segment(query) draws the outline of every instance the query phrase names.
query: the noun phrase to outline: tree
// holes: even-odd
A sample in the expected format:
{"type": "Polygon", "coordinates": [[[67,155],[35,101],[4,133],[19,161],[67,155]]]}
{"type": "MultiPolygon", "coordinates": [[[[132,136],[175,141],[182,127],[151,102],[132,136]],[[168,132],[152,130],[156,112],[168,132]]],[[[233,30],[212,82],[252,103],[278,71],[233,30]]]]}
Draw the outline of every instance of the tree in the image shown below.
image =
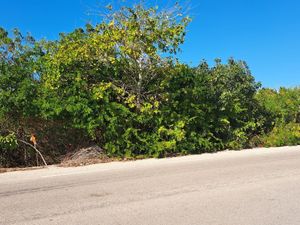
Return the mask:
{"type": "Polygon", "coordinates": [[[24,36],[16,29],[14,30],[12,38],[8,35],[10,34],[2,28],[0,28],[0,114],[3,116],[8,114],[16,119],[23,116],[29,116],[34,117],[37,113],[37,107],[33,107],[37,98],[37,92],[38,78],[36,72],[38,66],[37,62],[43,53],[31,35],[24,36]]]}
{"type": "Polygon", "coordinates": [[[87,24],[85,29],[78,29],[68,34],[61,34],[58,41],[43,43],[45,54],[42,58],[43,66],[41,74],[41,89],[43,97],[40,102],[42,108],[43,116],[48,119],[59,118],[77,128],[84,128],[99,143],[111,152],[133,152],[137,154],[144,154],[156,144],[154,140],[159,128],[158,109],[162,91],[162,85],[176,60],[171,55],[176,54],[179,49],[179,45],[184,41],[185,29],[189,21],[189,17],[184,17],[177,11],[170,12],[164,11],[159,12],[155,7],[147,8],[140,4],[132,8],[124,7],[117,11],[110,10],[110,14],[98,24],[94,25],[87,24]]]}
{"type": "Polygon", "coordinates": [[[203,62],[196,68],[190,68],[184,65],[179,65],[170,78],[166,86],[167,102],[164,106],[165,119],[171,123],[177,120],[183,120],[186,124],[185,129],[187,138],[183,148],[193,152],[209,151],[227,148],[240,148],[246,146],[253,135],[259,134],[264,126],[263,116],[261,112],[258,104],[254,98],[256,92],[261,85],[254,80],[245,62],[230,59],[227,64],[223,64],[218,60],[216,60],[216,65],[210,68],[207,63],[203,62]]]}
{"type": "Polygon", "coordinates": [[[180,13],[180,8],[176,5],[176,10],[171,11],[163,10],[160,13],[156,7],[147,8],[141,4],[131,7],[123,7],[118,11],[114,11],[110,8],[110,14],[104,18],[102,22],[93,26],[88,24],[85,30],[79,29],[67,35],[62,35],[60,40],[53,46],[49,53],[49,61],[52,65],[50,67],[51,72],[44,77],[46,83],[55,86],[58,81],[72,82],[76,76],[81,76],[89,85],[102,82],[111,82],[116,86],[122,89],[129,94],[136,104],[137,108],[140,109],[143,100],[149,100],[151,97],[157,99],[160,83],[163,79],[168,67],[172,66],[173,60],[170,56],[177,53],[179,49],[179,45],[183,43],[185,35],[185,30],[190,20],[188,17],[183,17],[180,13]],[[68,72],[78,73],[66,78],[68,72]]]}
{"type": "Polygon", "coordinates": [[[296,123],[300,121],[300,88],[284,88],[282,87],[278,90],[268,88],[264,88],[257,93],[256,97],[262,106],[271,113],[276,119],[277,123],[289,123],[291,122],[296,123]]]}

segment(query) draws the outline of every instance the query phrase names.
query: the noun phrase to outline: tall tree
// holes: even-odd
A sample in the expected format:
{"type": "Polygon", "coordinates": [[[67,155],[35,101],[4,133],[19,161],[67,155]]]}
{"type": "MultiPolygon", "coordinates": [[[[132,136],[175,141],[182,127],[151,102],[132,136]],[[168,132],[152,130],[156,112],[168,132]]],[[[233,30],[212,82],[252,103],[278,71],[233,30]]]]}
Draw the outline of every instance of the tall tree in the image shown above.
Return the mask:
{"type": "MultiPolygon", "coordinates": [[[[179,51],[179,46],[183,43],[185,35],[185,30],[190,20],[188,17],[184,17],[181,13],[178,4],[173,8],[177,10],[165,10],[159,11],[157,7],[146,8],[143,4],[138,4],[132,8],[123,6],[120,10],[116,11],[109,7],[110,13],[98,24],[94,25],[88,24],[85,30],[79,29],[70,34],[62,35],[61,38],[52,49],[52,53],[48,54],[50,64],[56,64],[51,66],[51,70],[50,75],[45,76],[47,83],[57,84],[57,80],[64,81],[67,73],[81,70],[81,74],[87,82],[98,83],[104,81],[111,82],[118,87],[123,88],[125,92],[129,93],[139,109],[143,100],[149,100],[150,97],[157,98],[160,83],[166,73],[166,68],[171,66],[174,60],[171,56],[179,51]],[[53,68],[57,68],[56,72],[53,72],[53,68]]],[[[69,79],[75,79],[76,75],[72,75],[69,79]]]]}

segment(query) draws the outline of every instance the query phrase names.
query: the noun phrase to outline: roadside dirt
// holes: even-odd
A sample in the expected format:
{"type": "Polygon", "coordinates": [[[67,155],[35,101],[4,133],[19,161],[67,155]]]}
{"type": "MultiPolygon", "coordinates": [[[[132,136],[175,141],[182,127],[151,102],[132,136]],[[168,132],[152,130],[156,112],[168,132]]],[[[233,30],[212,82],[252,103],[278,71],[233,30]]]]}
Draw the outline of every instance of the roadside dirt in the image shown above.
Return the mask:
{"type": "Polygon", "coordinates": [[[46,167],[27,167],[25,168],[0,168],[0,173],[10,172],[19,171],[35,170],[41,169],[46,167]]]}
{"type": "MultiPolygon", "coordinates": [[[[63,158],[61,163],[53,166],[60,167],[78,167],[96,164],[100,164],[112,162],[117,162],[121,161],[123,162],[130,161],[134,161],[143,159],[145,158],[135,158],[137,159],[129,158],[131,159],[125,158],[116,158],[108,157],[99,146],[91,146],[91,147],[79,149],[71,154],[68,155],[63,158]]],[[[0,174],[7,172],[19,171],[36,170],[41,169],[46,167],[40,166],[42,167],[37,167],[15,168],[4,168],[0,167],[0,174]]],[[[274,148],[255,148],[253,149],[249,149],[241,150],[240,153],[246,154],[246,152],[263,150],[267,151],[274,148]]],[[[287,146],[285,147],[279,147],[274,149],[283,150],[293,148],[297,148],[300,146],[287,146]]],[[[202,154],[202,157],[209,156],[213,153],[202,154]]],[[[221,154],[227,151],[221,151],[214,154],[221,154]]],[[[168,156],[177,158],[176,154],[175,156],[168,156]]]]}

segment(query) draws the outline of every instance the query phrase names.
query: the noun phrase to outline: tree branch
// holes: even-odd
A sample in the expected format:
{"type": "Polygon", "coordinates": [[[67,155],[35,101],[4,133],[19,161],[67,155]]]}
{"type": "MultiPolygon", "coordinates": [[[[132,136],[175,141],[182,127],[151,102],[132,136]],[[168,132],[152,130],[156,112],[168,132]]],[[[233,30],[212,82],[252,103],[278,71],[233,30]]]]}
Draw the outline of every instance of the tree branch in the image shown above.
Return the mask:
{"type": "Polygon", "coordinates": [[[41,153],[36,147],[29,143],[23,140],[19,139],[17,140],[29,146],[35,150],[40,156],[43,161],[44,165],[47,167],[48,166],[42,154],[41,153]]]}

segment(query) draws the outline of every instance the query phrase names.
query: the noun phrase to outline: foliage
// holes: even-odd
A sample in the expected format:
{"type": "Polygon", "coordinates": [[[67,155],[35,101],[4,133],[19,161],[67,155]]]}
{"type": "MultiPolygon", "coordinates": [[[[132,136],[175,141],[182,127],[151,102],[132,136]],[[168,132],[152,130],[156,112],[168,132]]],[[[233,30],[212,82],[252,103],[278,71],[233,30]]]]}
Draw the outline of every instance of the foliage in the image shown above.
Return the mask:
{"type": "Polygon", "coordinates": [[[300,145],[300,124],[298,123],[288,123],[290,124],[279,125],[277,126],[269,133],[260,137],[259,141],[261,145],[268,147],[277,146],[284,146],[289,145],[287,146],[294,145],[300,145]]]}
{"type": "Polygon", "coordinates": [[[252,136],[256,134],[260,133],[265,124],[261,109],[254,98],[255,94],[260,85],[255,82],[245,62],[237,61],[230,59],[227,64],[223,64],[218,60],[216,60],[216,65],[210,69],[205,61],[196,68],[189,68],[188,66],[180,65],[167,83],[167,95],[168,102],[165,108],[166,116],[171,122],[179,118],[183,120],[187,123],[187,132],[186,149],[190,152],[202,152],[220,150],[226,148],[238,148],[245,147],[252,136]]]}
{"type": "Polygon", "coordinates": [[[13,166],[8,162],[11,162],[17,158],[18,156],[17,151],[18,143],[16,139],[16,137],[14,133],[10,133],[5,135],[4,134],[0,135],[0,165],[9,166],[13,166]]]}
{"type": "Polygon", "coordinates": [[[260,137],[259,137],[257,141],[259,145],[268,146],[298,145],[300,144],[300,87],[294,88],[280,88],[278,91],[273,89],[267,88],[261,90],[256,94],[256,98],[259,102],[261,106],[265,108],[273,119],[273,122],[271,131],[266,133],[260,137]]]}
{"type": "Polygon", "coordinates": [[[39,46],[36,44],[34,39],[30,36],[23,37],[21,33],[16,29],[12,32],[14,37],[10,38],[7,32],[2,28],[0,28],[0,93],[1,91],[0,100],[0,115],[4,115],[8,114],[12,117],[18,117],[31,115],[32,116],[36,115],[38,109],[35,105],[35,101],[37,97],[37,86],[38,84],[36,70],[38,66],[37,62],[42,53],[39,46]]]}
{"type": "Polygon", "coordinates": [[[162,157],[195,153],[211,152],[226,149],[237,149],[252,146],[256,137],[259,141],[255,144],[273,145],[298,144],[300,115],[299,111],[300,99],[299,88],[282,88],[278,91],[270,89],[260,89],[260,84],[255,81],[246,63],[232,59],[224,63],[217,59],[214,66],[209,66],[205,61],[196,67],[191,67],[177,61],[176,56],[185,37],[190,18],[182,15],[180,9],[160,11],[155,7],[146,8],[142,3],[133,7],[124,7],[117,11],[109,7],[109,14],[95,25],[87,24],[84,29],[79,28],[70,33],[60,35],[59,39],[54,41],[41,40],[37,42],[30,35],[24,36],[16,29],[11,35],[1,27],[0,32],[0,166],[29,166],[35,164],[35,153],[17,140],[29,140],[32,134],[36,135],[39,147],[49,163],[59,162],[62,156],[81,147],[98,144],[111,157],[139,158],[144,157],[162,157]]]}
{"type": "Polygon", "coordinates": [[[278,91],[273,89],[267,88],[261,90],[257,93],[256,97],[258,100],[267,110],[271,112],[276,119],[276,123],[283,123],[283,124],[292,122],[293,123],[300,123],[300,87],[296,88],[280,88],[278,91]]]}

